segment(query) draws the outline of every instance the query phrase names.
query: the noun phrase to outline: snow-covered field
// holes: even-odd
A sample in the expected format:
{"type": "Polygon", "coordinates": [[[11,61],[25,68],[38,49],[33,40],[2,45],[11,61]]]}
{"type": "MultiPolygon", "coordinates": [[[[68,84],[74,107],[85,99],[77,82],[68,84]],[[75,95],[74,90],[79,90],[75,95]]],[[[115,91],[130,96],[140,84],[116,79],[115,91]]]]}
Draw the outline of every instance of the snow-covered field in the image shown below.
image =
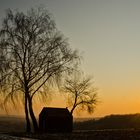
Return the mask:
{"type": "Polygon", "coordinates": [[[42,134],[34,135],[36,134],[24,135],[19,135],[20,133],[19,134],[18,132],[18,137],[6,135],[0,134],[0,140],[140,140],[140,130],[104,130],[94,131],[89,130],[91,131],[77,131],[67,134],[42,134]],[[25,138],[25,137],[29,137],[30,138],[25,138]]]}
{"type": "Polygon", "coordinates": [[[24,138],[16,137],[2,134],[0,134],[0,140],[38,140],[36,139],[24,138]]]}

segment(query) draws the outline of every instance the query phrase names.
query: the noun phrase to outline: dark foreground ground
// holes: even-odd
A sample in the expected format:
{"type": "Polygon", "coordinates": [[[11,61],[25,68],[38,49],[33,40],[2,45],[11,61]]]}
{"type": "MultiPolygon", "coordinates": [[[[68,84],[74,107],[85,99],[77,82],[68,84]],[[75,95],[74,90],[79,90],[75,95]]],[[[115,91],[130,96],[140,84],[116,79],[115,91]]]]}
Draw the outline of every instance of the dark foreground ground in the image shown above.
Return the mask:
{"type": "MultiPolygon", "coordinates": [[[[100,124],[100,131],[96,126],[96,130],[91,129],[90,125],[95,127],[95,122],[93,125],[91,121],[90,121],[83,124],[83,123],[79,125],[79,122],[78,124],[75,128],[73,132],[68,134],[28,134],[24,133],[25,131],[25,123],[23,118],[17,118],[13,116],[14,117],[7,116],[9,117],[2,116],[4,117],[0,117],[0,140],[29,140],[33,139],[40,140],[140,140],[140,128],[129,125],[130,126],[134,128],[132,128],[126,129],[103,129],[100,124]],[[90,130],[86,129],[89,128],[90,128],[90,130]],[[86,128],[85,130],[83,129],[86,128]]],[[[112,128],[112,124],[114,127],[115,125],[111,123],[111,125],[108,125],[108,128],[110,127],[112,128]]],[[[109,124],[108,120],[107,123],[105,123],[106,128],[108,123],[109,124]]],[[[122,124],[123,123],[116,123],[120,124],[118,126],[122,124]]],[[[113,120],[113,122],[116,122],[116,121],[113,120]]],[[[138,124],[137,122],[136,124],[138,124]]],[[[124,126],[126,126],[125,124],[124,126]]],[[[128,128],[128,126],[126,127],[128,128]]]]}
{"type": "Polygon", "coordinates": [[[0,134],[0,140],[36,140],[34,139],[21,137],[17,137],[3,134],[0,134]]]}
{"type": "Polygon", "coordinates": [[[131,129],[133,130],[96,130],[90,131],[92,130],[80,131],[76,131],[70,134],[40,134],[40,135],[20,133],[8,133],[7,135],[13,136],[15,138],[13,139],[11,138],[13,137],[8,138],[7,136],[8,139],[2,139],[0,136],[0,140],[25,140],[30,140],[30,138],[36,140],[34,139],[43,140],[140,140],[140,130],[135,130],[131,129]]]}

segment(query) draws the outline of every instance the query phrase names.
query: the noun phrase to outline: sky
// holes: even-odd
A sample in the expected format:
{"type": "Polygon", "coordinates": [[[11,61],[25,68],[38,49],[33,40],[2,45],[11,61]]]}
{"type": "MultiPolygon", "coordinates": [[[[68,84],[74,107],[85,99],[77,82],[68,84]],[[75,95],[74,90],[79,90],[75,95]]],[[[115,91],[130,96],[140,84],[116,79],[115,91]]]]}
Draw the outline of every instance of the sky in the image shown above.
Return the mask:
{"type": "MultiPolygon", "coordinates": [[[[70,44],[72,48],[78,49],[83,58],[81,66],[84,71],[87,75],[92,75],[94,79],[94,83],[98,89],[98,95],[100,102],[96,108],[95,112],[92,116],[98,117],[107,115],[112,114],[119,114],[140,113],[140,46],[140,0],[0,0],[0,18],[4,17],[5,10],[8,8],[14,9],[18,9],[24,11],[32,7],[38,6],[42,5],[47,8],[54,18],[58,29],[67,37],[70,44]]],[[[65,106],[65,104],[62,105],[63,100],[58,97],[53,101],[52,105],[59,106],[65,106]]],[[[89,116],[87,114],[83,114],[83,117],[89,116]]]]}

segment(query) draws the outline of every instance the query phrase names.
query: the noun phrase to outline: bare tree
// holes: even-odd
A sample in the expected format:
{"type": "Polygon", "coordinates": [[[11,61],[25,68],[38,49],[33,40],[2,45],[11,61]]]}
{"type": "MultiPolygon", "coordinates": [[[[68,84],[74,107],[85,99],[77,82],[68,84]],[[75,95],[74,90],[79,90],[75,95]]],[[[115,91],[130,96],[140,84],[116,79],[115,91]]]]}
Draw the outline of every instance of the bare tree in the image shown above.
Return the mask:
{"type": "Polygon", "coordinates": [[[14,100],[17,94],[21,94],[23,98],[24,102],[24,106],[26,118],[26,131],[29,132],[31,131],[30,116],[34,127],[34,131],[37,132],[38,130],[38,125],[34,113],[32,105],[34,95],[45,93],[44,89],[43,87],[48,85],[49,81],[54,81],[59,78],[61,78],[60,74],[61,75],[70,70],[73,63],[78,57],[77,55],[77,51],[73,51],[69,46],[66,39],[63,36],[56,28],[55,23],[51,16],[46,9],[40,8],[32,9],[25,13],[17,11],[12,11],[9,9],[6,14],[6,16],[3,21],[2,27],[0,31],[0,62],[1,66],[0,71],[0,78],[1,90],[4,91],[6,101],[9,97],[10,99],[14,100]]]}
{"type": "Polygon", "coordinates": [[[91,77],[83,77],[85,76],[79,73],[81,72],[76,71],[71,77],[66,79],[65,82],[63,89],[64,92],[68,93],[68,104],[69,104],[71,108],[70,111],[72,115],[75,109],[85,110],[84,111],[86,110],[89,113],[93,113],[93,112],[98,100],[97,99],[97,89],[93,87],[93,85],[91,77]]]}

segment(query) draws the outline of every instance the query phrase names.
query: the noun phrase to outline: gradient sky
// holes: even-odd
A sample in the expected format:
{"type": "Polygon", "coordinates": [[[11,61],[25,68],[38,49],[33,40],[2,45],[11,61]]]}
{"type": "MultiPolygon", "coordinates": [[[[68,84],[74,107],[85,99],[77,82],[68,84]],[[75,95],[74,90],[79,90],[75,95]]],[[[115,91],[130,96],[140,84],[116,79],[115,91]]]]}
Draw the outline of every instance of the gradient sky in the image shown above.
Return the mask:
{"type": "MultiPolygon", "coordinates": [[[[97,107],[95,112],[92,116],[102,116],[112,114],[136,113],[140,112],[140,46],[140,0],[0,0],[0,17],[4,16],[5,9],[9,8],[13,9],[17,9],[25,11],[31,7],[40,5],[44,5],[53,15],[57,25],[58,29],[68,38],[70,43],[72,47],[78,49],[81,53],[83,57],[82,68],[87,75],[93,75],[95,83],[95,86],[99,88],[99,93],[98,95],[101,102],[97,107]]],[[[55,104],[60,106],[59,102],[62,101],[57,99],[58,104],[55,104]]]]}

